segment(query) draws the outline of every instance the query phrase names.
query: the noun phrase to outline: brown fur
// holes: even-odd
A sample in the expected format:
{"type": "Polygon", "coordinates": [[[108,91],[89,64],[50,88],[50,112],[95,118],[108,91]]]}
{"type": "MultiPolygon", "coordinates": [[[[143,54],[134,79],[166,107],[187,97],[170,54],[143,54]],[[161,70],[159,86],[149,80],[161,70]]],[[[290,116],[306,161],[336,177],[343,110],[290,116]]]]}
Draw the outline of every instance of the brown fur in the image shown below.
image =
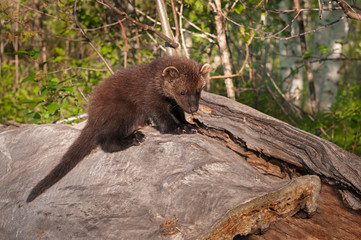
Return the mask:
{"type": "Polygon", "coordinates": [[[27,199],[30,202],[61,179],[98,145],[106,152],[121,151],[131,146],[140,144],[144,139],[144,135],[136,129],[145,125],[151,120],[155,123],[161,133],[170,133],[177,134],[193,132],[193,127],[184,119],[184,112],[193,113],[197,111],[200,94],[207,80],[209,71],[209,64],[199,64],[195,61],[179,57],[162,57],[149,64],[140,65],[119,71],[100,84],[94,92],[89,102],[87,124],[76,141],[72,144],[58,165],[42,180],[33,188],[27,199]]]}

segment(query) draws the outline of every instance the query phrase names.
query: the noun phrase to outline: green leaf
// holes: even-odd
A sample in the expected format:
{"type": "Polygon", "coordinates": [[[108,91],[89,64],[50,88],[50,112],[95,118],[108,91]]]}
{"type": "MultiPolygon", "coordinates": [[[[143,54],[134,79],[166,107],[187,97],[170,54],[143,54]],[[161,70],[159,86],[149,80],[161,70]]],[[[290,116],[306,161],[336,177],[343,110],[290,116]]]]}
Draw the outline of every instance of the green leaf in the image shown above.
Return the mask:
{"type": "Polygon", "coordinates": [[[53,62],[56,63],[62,62],[66,59],[62,56],[57,56],[54,60],[53,62]]]}
{"type": "Polygon", "coordinates": [[[25,82],[34,80],[37,76],[36,74],[32,74],[28,76],[21,81],[21,83],[24,83],[25,82]]]}
{"type": "Polygon", "coordinates": [[[33,93],[37,95],[39,92],[40,91],[40,87],[39,86],[35,86],[33,89],[33,93]]]}
{"type": "Polygon", "coordinates": [[[42,67],[53,59],[55,58],[52,57],[43,62],[38,65],[41,67],[42,69],[42,67]]]}
{"type": "Polygon", "coordinates": [[[38,33],[34,31],[32,31],[24,30],[23,33],[25,37],[32,37],[38,33]]]}
{"type": "Polygon", "coordinates": [[[63,88],[59,89],[59,91],[64,91],[75,92],[74,88],[72,87],[61,87],[63,88]]]}
{"type": "Polygon", "coordinates": [[[312,51],[308,51],[304,54],[303,54],[302,58],[305,59],[309,58],[312,54],[312,51]]]}
{"type": "Polygon", "coordinates": [[[322,45],[321,44],[318,48],[320,51],[322,55],[326,54],[330,52],[328,48],[326,47],[328,46],[322,45]]]}
{"type": "Polygon", "coordinates": [[[241,14],[246,8],[243,4],[239,3],[237,3],[235,8],[234,9],[235,12],[239,14],[241,14]]]}
{"type": "Polygon", "coordinates": [[[61,48],[55,48],[55,50],[60,56],[64,56],[65,55],[65,51],[61,48]]]}
{"type": "Polygon", "coordinates": [[[19,88],[19,93],[23,96],[27,98],[29,97],[27,91],[25,89],[21,88],[19,88]]]}
{"type": "Polygon", "coordinates": [[[53,102],[47,106],[47,108],[48,112],[52,115],[59,109],[59,105],[55,102],[53,102]]]}
{"type": "Polygon", "coordinates": [[[245,28],[244,27],[240,27],[240,31],[243,36],[245,33],[245,28]]]}
{"type": "Polygon", "coordinates": [[[10,54],[14,55],[29,55],[28,51],[24,50],[18,50],[20,51],[16,51],[10,54]]]}
{"type": "Polygon", "coordinates": [[[29,55],[35,60],[37,60],[39,56],[40,52],[40,49],[39,48],[36,48],[32,49],[29,53],[29,55]]]}

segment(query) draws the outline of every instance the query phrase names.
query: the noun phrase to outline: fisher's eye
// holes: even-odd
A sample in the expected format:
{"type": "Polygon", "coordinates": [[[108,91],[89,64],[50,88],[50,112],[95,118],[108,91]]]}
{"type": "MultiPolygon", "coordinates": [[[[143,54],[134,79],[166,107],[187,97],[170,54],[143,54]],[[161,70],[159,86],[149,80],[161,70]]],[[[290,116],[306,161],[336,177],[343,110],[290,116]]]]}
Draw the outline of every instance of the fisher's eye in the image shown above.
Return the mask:
{"type": "Polygon", "coordinates": [[[184,96],[186,94],[184,93],[186,92],[182,91],[181,90],[180,95],[184,96]]]}

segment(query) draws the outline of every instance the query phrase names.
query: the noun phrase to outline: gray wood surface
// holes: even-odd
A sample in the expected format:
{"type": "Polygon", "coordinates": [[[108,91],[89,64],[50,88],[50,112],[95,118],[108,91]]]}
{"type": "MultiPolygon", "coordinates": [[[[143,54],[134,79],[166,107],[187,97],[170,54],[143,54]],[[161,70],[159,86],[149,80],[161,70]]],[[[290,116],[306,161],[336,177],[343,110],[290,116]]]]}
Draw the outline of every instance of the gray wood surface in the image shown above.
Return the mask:
{"type": "Polygon", "coordinates": [[[312,174],[317,174],[324,180],[329,182],[338,184],[344,200],[347,205],[356,210],[361,208],[361,158],[344,150],[333,143],[301,130],[286,123],[269,116],[247,106],[217,95],[203,92],[201,104],[203,105],[197,117],[201,123],[208,127],[225,130],[230,133],[234,137],[235,141],[246,147],[246,149],[253,150],[259,153],[288,163],[298,167],[302,168],[312,174]]]}
{"type": "Polygon", "coordinates": [[[273,179],[261,174],[239,155],[217,140],[201,134],[183,135],[161,134],[151,127],[143,129],[147,139],[142,144],[117,153],[104,153],[99,148],[95,150],[58,183],[28,205],[24,202],[32,187],[48,173],[57,163],[66,150],[81,131],[70,126],[58,125],[39,125],[3,131],[0,136],[0,239],[198,239],[229,239],[238,234],[246,234],[267,228],[272,221],[295,214],[300,208],[312,215],[316,209],[320,183],[318,176],[304,176],[291,181],[273,179]]]}

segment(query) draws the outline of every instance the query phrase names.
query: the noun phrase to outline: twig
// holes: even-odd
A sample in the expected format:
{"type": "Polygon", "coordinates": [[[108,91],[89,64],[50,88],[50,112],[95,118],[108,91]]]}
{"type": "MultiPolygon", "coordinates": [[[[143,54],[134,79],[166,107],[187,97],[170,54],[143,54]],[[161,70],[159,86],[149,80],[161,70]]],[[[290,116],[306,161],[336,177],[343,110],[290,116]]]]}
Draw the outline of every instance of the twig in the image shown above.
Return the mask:
{"type": "Polygon", "coordinates": [[[148,15],[146,14],[138,8],[135,8],[136,13],[139,13],[147,19],[151,21],[152,22],[157,25],[161,25],[160,21],[159,23],[156,19],[154,19],[148,15]]]}
{"type": "Polygon", "coordinates": [[[60,120],[56,122],[56,124],[60,124],[71,121],[78,120],[79,120],[83,118],[87,117],[87,113],[86,113],[79,115],[79,116],[67,118],[67,119],[60,120]]]}
{"type": "MultiPolygon", "coordinates": [[[[248,62],[249,56],[249,45],[251,41],[250,41],[244,45],[246,45],[246,56],[244,61],[243,62],[241,69],[235,74],[230,75],[226,76],[212,76],[208,79],[213,79],[230,78],[237,77],[241,75],[247,62],[248,62]]],[[[249,39],[252,40],[252,37],[249,39]]]]}
{"type": "Polygon", "coordinates": [[[148,33],[150,32],[146,32],[146,33],[151,40],[156,43],[156,45],[164,51],[166,51],[166,50],[162,45],[158,43],[154,37],[150,34],[148,33]]]}
{"type": "Polygon", "coordinates": [[[271,35],[274,36],[278,35],[284,31],[293,24],[293,23],[297,18],[301,12],[302,11],[297,11],[295,16],[294,17],[290,22],[289,24],[288,24],[282,29],[278,32],[274,34],[271,35]]]}
{"type": "Polygon", "coordinates": [[[107,71],[107,69],[98,69],[92,68],[76,67],[70,67],[68,68],[59,70],[51,72],[48,72],[47,75],[54,74],[59,72],[63,72],[73,69],[89,70],[92,71],[107,71]]]}
{"type": "MultiPolygon", "coordinates": [[[[342,17],[339,18],[339,19],[332,22],[328,24],[324,25],[312,30],[301,33],[297,35],[295,35],[288,37],[281,38],[275,37],[274,38],[278,40],[288,40],[292,38],[303,36],[307,34],[315,32],[321,30],[330,26],[339,22],[340,21],[345,19],[346,17],[344,16],[342,17]]],[[[269,38],[273,38],[271,37],[273,36],[269,37],[269,38]]]]}
{"type": "MultiPolygon", "coordinates": [[[[7,123],[13,126],[18,127],[22,127],[26,124],[22,124],[17,122],[13,120],[9,120],[8,122],[7,120],[7,123]]],[[[26,125],[28,125],[27,123],[26,125]]]]}
{"type": "Polygon", "coordinates": [[[235,0],[232,5],[229,9],[228,12],[234,11],[233,10],[238,2],[238,0],[235,0]]]}
{"type": "Polygon", "coordinates": [[[88,99],[80,88],[78,87],[77,89],[86,101],[87,103],[88,101],[88,99]]]}
{"type": "Polygon", "coordinates": [[[103,57],[91,41],[88,37],[83,28],[80,24],[77,19],[77,1],[79,0],[76,0],[74,3],[74,21],[77,26],[80,30],[80,31],[85,39],[98,55],[100,58],[104,63],[108,70],[111,74],[114,74],[113,70],[111,68],[103,57]]]}
{"type": "Polygon", "coordinates": [[[354,153],[357,146],[358,137],[361,125],[359,125],[357,131],[354,142],[354,145],[352,147],[352,153],[354,153]]]}
{"type": "Polygon", "coordinates": [[[319,19],[322,19],[323,17],[323,10],[324,0],[318,0],[319,8],[320,8],[319,15],[319,19]]]}
{"type": "MultiPolygon", "coordinates": [[[[183,32],[186,32],[198,37],[200,37],[210,42],[211,43],[216,44],[216,41],[215,41],[207,36],[206,34],[193,32],[189,30],[185,29],[183,29],[183,32]]],[[[185,19],[184,17],[183,19],[185,19]]]]}
{"type": "Polygon", "coordinates": [[[179,46],[179,44],[172,39],[168,37],[164,34],[153,27],[145,24],[143,24],[137,21],[133,18],[129,16],[126,12],[122,11],[115,7],[106,0],[103,0],[103,2],[101,2],[98,0],[96,1],[108,7],[114,11],[118,14],[124,17],[134,24],[138,26],[142,29],[147,30],[145,31],[149,30],[153,32],[170,44],[173,48],[178,48],[179,46]]]}
{"type": "Polygon", "coordinates": [[[320,130],[326,138],[330,141],[333,140],[331,138],[323,128],[322,127],[318,129],[320,129],[320,130]]]}
{"type": "Polygon", "coordinates": [[[139,37],[140,37],[139,35],[138,28],[135,28],[136,36],[137,47],[138,46],[137,48],[138,62],[139,65],[141,62],[141,56],[140,49],[141,49],[139,37]]]}
{"type": "MultiPolygon", "coordinates": [[[[361,61],[361,58],[355,58],[341,57],[339,58],[318,58],[317,60],[313,60],[312,62],[319,61],[361,61]]],[[[309,57],[312,58],[317,58],[315,57],[309,57]]]]}
{"type": "Polygon", "coordinates": [[[124,68],[128,67],[127,66],[127,60],[128,46],[128,42],[125,30],[123,25],[121,21],[117,15],[117,18],[120,26],[122,30],[123,35],[125,43],[124,50],[124,68]]]}
{"type": "Polygon", "coordinates": [[[179,24],[181,39],[182,44],[186,58],[189,58],[189,54],[186,46],[184,35],[182,27],[183,23],[182,25],[183,13],[183,3],[181,3],[179,14],[179,24]]]}
{"type": "MultiPolygon", "coordinates": [[[[307,11],[320,11],[320,9],[318,8],[299,9],[283,10],[271,9],[259,8],[262,10],[273,13],[282,14],[286,14],[298,11],[298,10],[307,11]]],[[[339,10],[342,8],[340,7],[336,7],[332,8],[324,8],[321,10],[326,11],[330,11],[339,10]]]]}
{"type": "Polygon", "coordinates": [[[263,2],[263,0],[261,0],[257,5],[256,7],[259,8],[259,7],[263,2]]]}
{"type": "Polygon", "coordinates": [[[280,108],[288,118],[292,124],[293,125],[297,127],[298,127],[297,123],[295,122],[289,113],[278,100],[277,98],[272,91],[268,85],[266,83],[266,88],[267,90],[270,94],[273,99],[280,108]]]}
{"type": "Polygon", "coordinates": [[[361,14],[358,13],[354,11],[350,5],[343,0],[335,0],[341,7],[346,15],[350,18],[356,20],[361,21],[361,14]],[[349,10],[352,9],[352,11],[349,10]]]}
{"type": "MultiPolygon", "coordinates": [[[[289,106],[292,112],[296,114],[296,116],[300,119],[302,119],[302,117],[299,112],[297,112],[299,111],[306,115],[310,120],[314,122],[316,120],[309,114],[304,112],[301,108],[294,104],[289,102],[279,88],[272,77],[270,75],[266,68],[264,68],[266,74],[269,79],[277,91],[283,99],[289,106]],[[295,110],[295,109],[299,110],[297,111],[295,110]]],[[[330,141],[330,138],[325,130],[321,127],[320,130],[330,141]]],[[[292,118],[289,114],[288,116],[288,112],[284,111],[287,116],[289,117],[291,122],[292,122],[292,118]]],[[[297,124],[295,123],[296,125],[294,126],[297,126],[297,124]]]]}
{"type": "Polygon", "coordinates": [[[43,15],[56,19],[60,21],[62,21],[67,23],[70,21],[67,21],[56,16],[43,12],[37,9],[31,7],[24,4],[20,3],[21,6],[33,11],[34,11],[43,15]]]}
{"type": "MultiPolygon", "coordinates": [[[[120,24],[119,23],[118,21],[110,24],[105,25],[95,28],[90,28],[84,30],[87,32],[92,31],[96,31],[100,29],[106,28],[120,24]]],[[[119,20],[122,22],[126,19],[121,19],[123,20],[119,20]]]]}
{"type": "MultiPolygon", "coordinates": [[[[199,37],[203,38],[207,40],[211,43],[217,43],[212,39],[214,39],[218,38],[214,35],[210,33],[204,31],[192,22],[184,17],[180,11],[177,11],[177,14],[182,17],[185,21],[197,30],[201,32],[202,33],[196,33],[186,29],[182,29],[183,32],[186,32],[199,37]]],[[[141,9],[135,8],[136,12],[139,13],[146,18],[151,21],[155,23],[153,24],[161,25],[161,23],[150,17],[140,10],[141,9]]],[[[173,30],[176,30],[174,29],[176,28],[172,27],[173,30]]],[[[181,33],[182,35],[182,32],[181,33]]]]}
{"type": "Polygon", "coordinates": [[[173,18],[176,30],[175,33],[175,37],[174,37],[176,42],[179,42],[179,34],[180,30],[178,22],[176,7],[175,8],[174,0],[171,0],[171,5],[173,14],[173,18]]]}
{"type": "MultiPolygon", "coordinates": [[[[245,26],[236,22],[233,20],[229,18],[222,13],[226,20],[240,27],[247,29],[253,30],[260,33],[266,35],[263,37],[259,37],[255,36],[254,38],[259,39],[265,39],[272,38],[278,40],[288,40],[294,38],[295,38],[311,33],[321,30],[339,22],[340,21],[345,19],[347,17],[345,16],[339,18],[339,19],[325,25],[319,27],[315,29],[309,31],[303,32],[299,34],[290,36],[291,37],[276,37],[275,34],[271,34],[267,32],[265,32],[261,30],[245,26]]],[[[292,10],[294,13],[294,11],[299,12],[305,11],[305,9],[295,9],[297,10],[292,10]]],[[[275,33],[278,35],[280,32],[275,33]]]]}
{"type": "MultiPolygon", "coordinates": [[[[199,27],[189,20],[183,17],[184,20],[193,27],[204,34],[205,35],[214,39],[217,39],[217,35],[216,37],[215,35],[204,31],[199,27]]],[[[180,14],[179,11],[178,14],[180,14]]]]}
{"type": "MultiPolygon", "coordinates": [[[[266,68],[264,66],[264,70],[268,78],[271,82],[272,84],[275,88],[278,93],[289,106],[292,111],[298,116],[296,117],[302,118],[298,111],[296,109],[303,111],[304,110],[300,109],[297,105],[293,105],[295,104],[289,102],[286,97],[279,88],[277,84],[276,84],[274,80],[266,68]]],[[[310,114],[309,116],[312,121],[314,121],[313,117],[310,114]]]]}
{"type": "MultiPolygon", "coordinates": [[[[263,7],[259,8],[253,8],[249,7],[246,5],[240,0],[237,0],[248,10],[260,10],[269,12],[279,14],[286,14],[294,12],[297,12],[298,10],[307,11],[320,11],[320,9],[318,8],[299,9],[282,10],[276,9],[267,9],[263,7]]],[[[324,11],[332,11],[341,9],[340,7],[336,7],[334,8],[326,8],[322,10],[324,11]]]]}

